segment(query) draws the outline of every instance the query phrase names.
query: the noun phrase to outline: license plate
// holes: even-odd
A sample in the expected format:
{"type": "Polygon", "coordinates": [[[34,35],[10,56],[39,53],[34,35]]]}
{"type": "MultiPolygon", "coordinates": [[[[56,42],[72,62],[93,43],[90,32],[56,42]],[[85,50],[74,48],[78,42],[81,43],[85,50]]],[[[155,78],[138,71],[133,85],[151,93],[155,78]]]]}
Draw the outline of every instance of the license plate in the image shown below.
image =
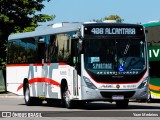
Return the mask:
{"type": "Polygon", "coordinates": [[[114,100],[124,100],[124,96],[120,95],[113,95],[112,98],[114,100]]]}

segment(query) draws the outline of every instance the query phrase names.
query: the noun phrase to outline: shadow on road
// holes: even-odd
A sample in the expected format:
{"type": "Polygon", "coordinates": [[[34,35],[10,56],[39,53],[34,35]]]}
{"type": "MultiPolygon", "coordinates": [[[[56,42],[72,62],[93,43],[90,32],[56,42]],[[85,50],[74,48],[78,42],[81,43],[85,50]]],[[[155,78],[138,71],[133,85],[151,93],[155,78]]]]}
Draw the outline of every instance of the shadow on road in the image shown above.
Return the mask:
{"type": "MultiPolygon", "coordinates": [[[[108,110],[117,110],[116,105],[115,103],[89,103],[85,105],[83,109],[90,110],[105,110],[103,109],[108,110]]],[[[143,104],[142,106],[142,103],[136,103],[136,105],[130,104],[129,105],[127,109],[148,109],[146,110],[151,109],[160,109],[160,103],[159,106],[155,106],[145,105],[143,104]]],[[[126,110],[125,108],[124,110],[126,110]]]]}
{"type": "MultiPolygon", "coordinates": [[[[103,102],[97,103],[99,102],[90,102],[92,103],[87,103],[84,105],[80,107],[76,107],[73,109],[86,110],[117,110],[116,105],[113,101],[113,103],[103,102]]],[[[126,110],[132,110],[136,109],[137,111],[137,109],[146,110],[150,109],[155,110],[159,109],[160,111],[160,104],[158,103],[144,103],[130,102],[128,108],[124,109],[124,110],[128,109],[126,110]]],[[[55,107],[65,109],[60,106],[62,105],[57,104],[49,105],[46,103],[44,103],[40,106],[43,107],[55,107]]],[[[26,105],[24,104],[19,104],[22,105],[26,105]]]]}

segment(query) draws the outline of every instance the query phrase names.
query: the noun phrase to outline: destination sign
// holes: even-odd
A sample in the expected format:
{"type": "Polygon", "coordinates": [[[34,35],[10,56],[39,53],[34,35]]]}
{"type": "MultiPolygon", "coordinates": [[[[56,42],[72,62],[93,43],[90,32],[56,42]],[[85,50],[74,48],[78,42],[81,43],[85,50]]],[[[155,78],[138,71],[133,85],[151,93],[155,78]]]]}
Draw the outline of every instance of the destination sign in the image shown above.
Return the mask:
{"type": "Polygon", "coordinates": [[[126,34],[131,35],[129,34],[134,35],[136,34],[136,32],[135,28],[92,28],[91,30],[92,34],[119,34],[119,35],[123,34],[121,35],[125,34],[128,35],[126,34]]]}
{"type": "Polygon", "coordinates": [[[105,26],[107,27],[103,26],[85,26],[84,29],[84,36],[89,36],[93,35],[98,36],[105,36],[109,35],[107,36],[114,35],[129,35],[133,36],[138,35],[144,35],[144,32],[142,27],[125,27],[121,26],[123,27],[119,26],[121,27],[117,26],[105,26]]]}

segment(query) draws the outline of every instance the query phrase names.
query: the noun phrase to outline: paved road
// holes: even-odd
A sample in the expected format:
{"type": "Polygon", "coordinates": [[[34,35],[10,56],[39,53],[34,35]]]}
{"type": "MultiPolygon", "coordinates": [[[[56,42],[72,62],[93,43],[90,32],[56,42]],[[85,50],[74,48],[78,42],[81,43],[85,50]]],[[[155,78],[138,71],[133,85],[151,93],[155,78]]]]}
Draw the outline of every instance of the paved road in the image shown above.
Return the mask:
{"type": "MultiPolygon", "coordinates": [[[[104,116],[100,118],[102,119],[100,120],[106,119],[106,116],[110,116],[112,117],[107,117],[107,119],[118,120],[124,120],[137,119],[136,115],[137,116],[139,116],[138,119],[144,119],[141,117],[146,117],[145,119],[151,120],[149,119],[157,120],[160,116],[160,103],[146,103],[130,102],[129,105],[128,109],[117,109],[115,105],[115,103],[101,102],[97,102],[89,103],[84,106],[80,108],[74,109],[70,109],[62,108],[59,106],[48,106],[45,102],[40,106],[26,106],[24,103],[23,97],[15,97],[9,96],[11,97],[0,97],[0,107],[1,115],[3,111],[13,112],[11,113],[15,112],[16,114],[20,113],[19,114],[27,115],[38,113],[35,115],[39,116],[38,115],[42,116],[42,120],[44,116],[48,120],[54,119],[59,120],[67,120],[71,119],[75,120],[74,116],[75,118],[76,116],[76,120],[83,119],[89,120],[93,119],[96,120],[100,119],[99,116],[104,116]]],[[[36,119],[38,120],[38,118],[33,118],[36,119]]],[[[15,119],[19,119],[21,118],[17,118],[15,119]]],[[[26,119],[28,118],[23,118],[26,119]]]]}

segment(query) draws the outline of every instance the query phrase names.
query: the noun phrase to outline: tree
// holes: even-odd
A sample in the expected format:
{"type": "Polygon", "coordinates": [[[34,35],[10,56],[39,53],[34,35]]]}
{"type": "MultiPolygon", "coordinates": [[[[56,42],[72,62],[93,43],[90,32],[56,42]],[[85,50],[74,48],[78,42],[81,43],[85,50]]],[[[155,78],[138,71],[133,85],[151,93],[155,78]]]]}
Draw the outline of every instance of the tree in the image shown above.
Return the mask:
{"type": "Polygon", "coordinates": [[[120,23],[121,23],[125,20],[120,17],[121,16],[115,15],[111,15],[102,19],[104,20],[102,21],[107,20],[115,20],[120,23]]]}
{"type": "Polygon", "coordinates": [[[96,22],[102,22],[106,20],[117,20],[115,21],[121,23],[125,20],[120,17],[121,16],[115,15],[110,15],[110,16],[99,19],[94,19],[91,21],[96,22]]]}
{"type": "Polygon", "coordinates": [[[6,41],[9,35],[9,34],[14,33],[25,31],[30,31],[34,30],[34,28],[38,26],[38,22],[44,22],[48,21],[53,20],[55,16],[53,15],[40,14],[36,14],[36,12],[39,12],[45,7],[43,3],[45,1],[49,2],[51,0],[0,0],[0,65],[1,67],[4,66],[6,58],[6,41]]]}

